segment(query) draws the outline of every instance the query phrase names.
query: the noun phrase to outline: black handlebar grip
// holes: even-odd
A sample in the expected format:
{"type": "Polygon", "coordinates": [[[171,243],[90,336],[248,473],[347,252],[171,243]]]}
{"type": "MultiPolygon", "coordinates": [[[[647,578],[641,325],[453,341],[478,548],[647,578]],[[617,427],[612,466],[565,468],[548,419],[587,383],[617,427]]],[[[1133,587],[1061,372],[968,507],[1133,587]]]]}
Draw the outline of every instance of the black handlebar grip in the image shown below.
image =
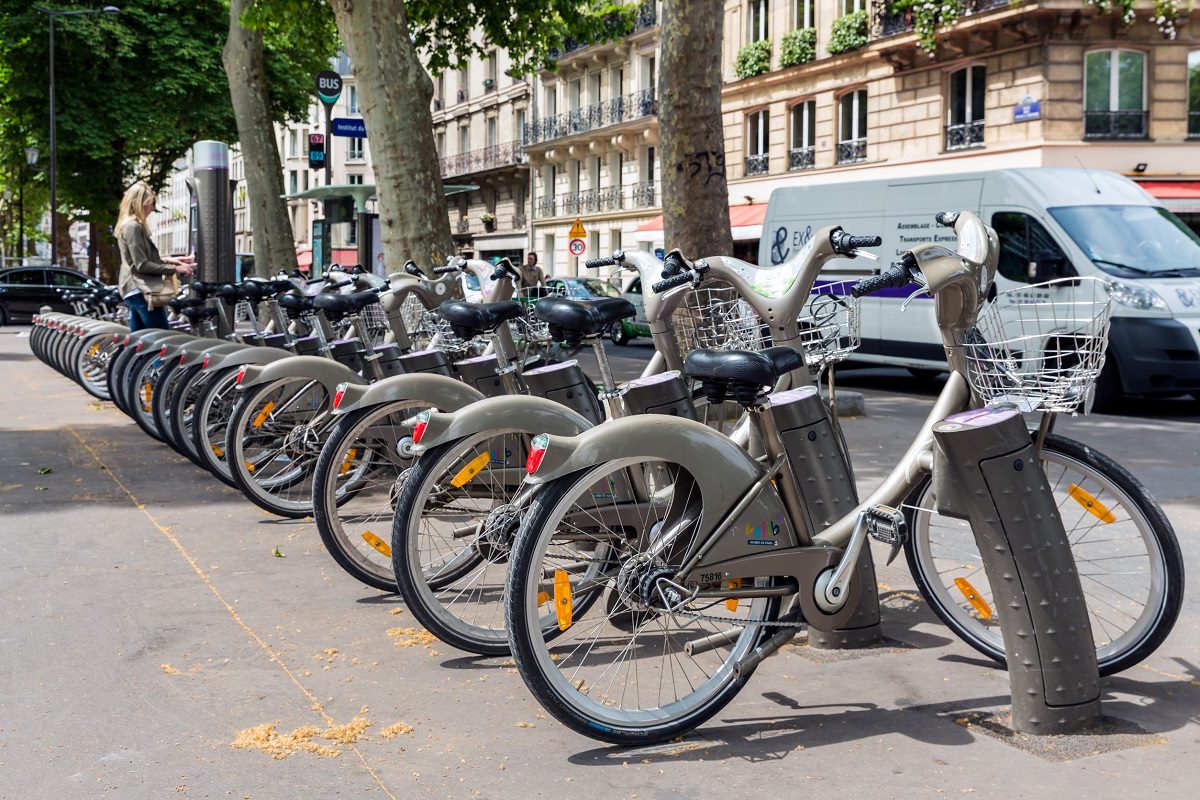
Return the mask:
{"type": "Polygon", "coordinates": [[[585,262],[585,267],[589,269],[594,269],[606,266],[614,266],[618,263],[613,257],[604,257],[602,258],[590,259],[585,262]]]}
{"type": "Polygon", "coordinates": [[[692,275],[686,272],[674,275],[652,285],[652,291],[655,293],[660,293],[676,287],[690,283],[692,280],[692,275]]]}
{"type": "Polygon", "coordinates": [[[410,260],[405,263],[404,268],[403,268],[406,273],[415,277],[424,277],[424,273],[419,268],[414,261],[410,260]]]}
{"type": "Polygon", "coordinates": [[[830,233],[830,242],[833,250],[838,253],[848,255],[851,251],[861,247],[876,247],[882,245],[882,236],[856,236],[850,234],[839,227],[830,233]]]}
{"type": "Polygon", "coordinates": [[[436,267],[432,270],[435,275],[439,275],[453,273],[459,271],[459,266],[443,266],[441,267],[436,267]]]}
{"type": "Polygon", "coordinates": [[[861,236],[848,236],[849,246],[852,248],[877,247],[882,245],[882,237],[877,235],[873,236],[869,235],[861,236]]]}
{"type": "Polygon", "coordinates": [[[335,283],[331,284],[326,288],[331,289],[339,289],[346,286],[352,285],[354,282],[353,278],[335,283]]]}
{"type": "Polygon", "coordinates": [[[938,224],[947,227],[954,227],[960,215],[960,212],[939,212],[935,215],[935,219],[938,224]]]}
{"type": "Polygon", "coordinates": [[[665,258],[663,262],[662,278],[668,279],[681,273],[688,271],[688,265],[677,250],[672,250],[665,258]]]}
{"type": "Polygon", "coordinates": [[[894,265],[879,275],[864,279],[853,286],[851,290],[852,296],[856,298],[879,291],[885,288],[893,288],[906,285],[909,280],[908,270],[900,265],[894,265]]]}

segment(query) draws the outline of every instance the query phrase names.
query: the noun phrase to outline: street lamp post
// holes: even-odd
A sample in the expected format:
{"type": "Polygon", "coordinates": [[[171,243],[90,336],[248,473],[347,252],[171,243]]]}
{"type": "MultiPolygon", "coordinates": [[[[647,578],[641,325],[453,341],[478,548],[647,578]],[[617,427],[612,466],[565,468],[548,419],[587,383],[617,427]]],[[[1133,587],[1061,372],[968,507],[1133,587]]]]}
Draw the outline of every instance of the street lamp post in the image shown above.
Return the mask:
{"type": "Polygon", "coordinates": [[[58,10],[35,5],[36,10],[48,16],[49,24],[49,67],[50,165],[49,182],[50,186],[51,246],[51,263],[57,267],[57,251],[58,243],[57,226],[57,165],[55,69],[55,49],[54,22],[56,16],[75,16],[119,13],[120,9],[114,6],[108,6],[98,9],[58,10]]]}
{"type": "MultiPolygon", "coordinates": [[[[27,244],[25,235],[23,190],[26,177],[26,170],[21,168],[18,190],[19,219],[18,240],[18,248],[17,257],[23,260],[27,254],[27,244]]],[[[26,147],[25,152],[27,165],[31,167],[35,165],[38,159],[39,151],[37,147],[26,147]]]]}

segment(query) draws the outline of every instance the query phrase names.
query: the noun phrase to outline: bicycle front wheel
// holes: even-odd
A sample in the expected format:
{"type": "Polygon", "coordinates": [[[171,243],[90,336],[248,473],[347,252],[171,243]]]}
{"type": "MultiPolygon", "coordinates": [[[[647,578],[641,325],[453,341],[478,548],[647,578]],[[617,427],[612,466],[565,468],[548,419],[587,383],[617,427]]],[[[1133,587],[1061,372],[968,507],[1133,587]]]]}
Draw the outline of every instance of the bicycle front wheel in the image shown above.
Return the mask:
{"type": "MultiPolygon", "coordinates": [[[[1070,543],[1087,604],[1100,675],[1115,674],[1140,662],[1163,642],[1177,619],[1183,597],[1184,573],[1182,557],[1172,526],[1159,505],[1135,477],[1111,459],[1089,447],[1065,437],[1050,434],[1044,443],[1042,462],[1070,543]]],[[[904,549],[915,582],[933,610],[955,634],[975,649],[1004,665],[1006,654],[991,589],[969,522],[941,516],[934,511],[929,476],[909,494],[905,510],[911,536],[904,549]]]]}
{"type": "Polygon", "coordinates": [[[523,520],[513,552],[506,611],[514,659],[527,686],[546,710],[578,733],[622,746],[664,741],[695,728],[720,710],[741,690],[750,672],[735,667],[771,631],[778,614],[780,598],[763,596],[735,601],[701,597],[672,581],[694,534],[695,519],[724,509],[705,509],[698,485],[684,466],[658,460],[634,459],[602,464],[547,483],[537,494],[523,520]],[[594,604],[592,615],[576,611],[580,597],[603,592],[606,600],[594,604]]]}

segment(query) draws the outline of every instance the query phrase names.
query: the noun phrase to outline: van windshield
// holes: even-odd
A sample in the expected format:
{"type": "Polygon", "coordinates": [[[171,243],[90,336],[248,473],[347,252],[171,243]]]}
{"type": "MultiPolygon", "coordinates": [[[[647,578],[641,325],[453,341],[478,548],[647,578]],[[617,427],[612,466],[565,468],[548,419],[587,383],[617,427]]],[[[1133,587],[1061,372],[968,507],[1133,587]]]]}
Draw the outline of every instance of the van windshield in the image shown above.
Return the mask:
{"type": "Polygon", "coordinates": [[[1200,276],[1200,238],[1172,213],[1163,208],[1151,206],[1077,206],[1050,208],[1050,213],[1086,255],[1105,272],[1124,277],[1152,276],[1159,277],[1179,277],[1200,276]]]}

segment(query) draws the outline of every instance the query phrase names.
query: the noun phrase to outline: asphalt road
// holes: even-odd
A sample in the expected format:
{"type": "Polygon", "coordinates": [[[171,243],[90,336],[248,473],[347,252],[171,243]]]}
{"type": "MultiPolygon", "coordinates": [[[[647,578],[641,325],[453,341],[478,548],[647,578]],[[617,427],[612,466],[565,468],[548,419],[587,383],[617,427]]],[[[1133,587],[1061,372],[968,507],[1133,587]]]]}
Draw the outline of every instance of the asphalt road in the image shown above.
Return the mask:
{"type": "MultiPolygon", "coordinates": [[[[30,355],[23,328],[0,333],[0,587],[6,610],[0,618],[0,798],[639,797],[796,796],[876,798],[949,796],[1024,797],[1191,796],[1200,782],[1200,606],[1190,594],[1172,637],[1141,666],[1102,681],[1105,713],[1118,722],[1115,733],[1028,743],[971,721],[1007,705],[1008,676],[948,635],[913,592],[903,560],[879,570],[888,648],[833,656],[792,645],[763,664],[741,696],[701,730],[677,744],[632,750],[610,748],[568,732],[539,710],[506,659],[477,659],[423,638],[396,598],[363,587],[342,573],[323,550],[311,522],[275,520],[147,436],[110,404],[98,403],[30,355]],[[280,759],[251,746],[271,723],[297,747],[280,759]]],[[[1192,577],[1200,573],[1200,434],[1195,403],[1155,407],[1155,416],[1119,415],[1065,420],[1062,429],[1114,455],[1138,475],[1162,502],[1176,527],[1192,577]]],[[[841,385],[867,394],[868,416],[844,423],[863,489],[882,477],[931,404],[937,386],[902,376],[867,373],[841,376],[841,385]]],[[[624,373],[638,370],[636,345],[613,350],[624,373]]]]}

